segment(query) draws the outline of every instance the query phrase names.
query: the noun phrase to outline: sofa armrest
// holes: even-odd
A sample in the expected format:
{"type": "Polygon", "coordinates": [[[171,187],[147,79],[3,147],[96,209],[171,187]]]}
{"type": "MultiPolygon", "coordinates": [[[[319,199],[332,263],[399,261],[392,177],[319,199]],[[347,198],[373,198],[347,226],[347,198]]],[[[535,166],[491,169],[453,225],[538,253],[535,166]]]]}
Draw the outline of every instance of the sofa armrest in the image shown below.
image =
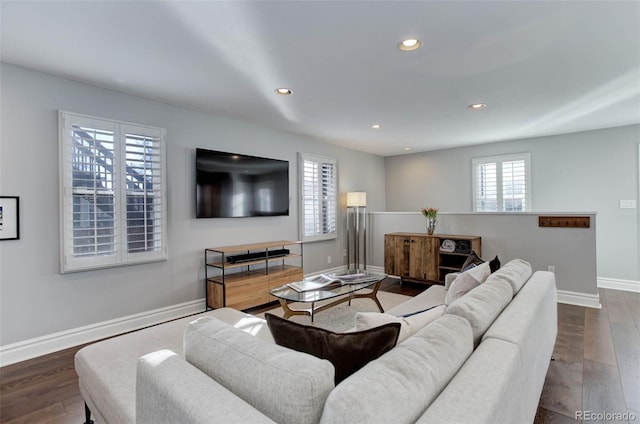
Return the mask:
{"type": "Polygon", "coordinates": [[[459,274],[458,272],[454,272],[445,275],[445,288],[448,290],[450,286],[459,274]]]}
{"type": "Polygon", "coordinates": [[[136,423],[170,424],[179,422],[200,423],[222,422],[229,423],[274,423],[270,419],[170,350],[162,350],[145,355],[139,359],[137,365],[136,394],[136,423]]]}

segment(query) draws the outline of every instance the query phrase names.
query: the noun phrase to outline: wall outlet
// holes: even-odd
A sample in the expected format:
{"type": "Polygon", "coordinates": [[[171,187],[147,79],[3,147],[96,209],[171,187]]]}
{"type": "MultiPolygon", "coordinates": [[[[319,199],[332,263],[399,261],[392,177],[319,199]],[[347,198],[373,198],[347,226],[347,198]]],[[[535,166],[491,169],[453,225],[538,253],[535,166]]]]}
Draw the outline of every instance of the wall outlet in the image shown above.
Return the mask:
{"type": "Polygon", "coordinates": [[[552,265],[548,266],[548,271],[554,273],[555,273],[555,266],[550,266],[552,265]]]}
{"type": "Polygon", "coordinates": [[[343,257],[346,257],[347,255],[347,250],[345,249],[343,249],[343,257]]]}
{"type": "Polygon", "coordinates": [[[333,257],[329,256],[327,258],[327,264],[331,264],[332,262],[332,258],[333,257]]]}

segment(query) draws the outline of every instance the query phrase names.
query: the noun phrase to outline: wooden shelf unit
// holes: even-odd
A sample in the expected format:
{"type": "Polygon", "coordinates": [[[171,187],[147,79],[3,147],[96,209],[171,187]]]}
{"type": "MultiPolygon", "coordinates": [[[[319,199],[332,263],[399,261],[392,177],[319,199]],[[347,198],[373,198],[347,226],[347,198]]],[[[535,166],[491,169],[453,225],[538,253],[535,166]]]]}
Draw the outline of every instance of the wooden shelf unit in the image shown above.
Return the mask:
{"type": "Polygon", "coordinates": [[[385,266],[385,273],[398,276],[403,280],[430,283],[443,283],[446,274],[453,272],[459,272],[470,253],[474,251],[481,256],[481,237],[477,236],[451,235],[438,234],[430,235],[423,233],[399,233],[385,234],[384,256],[385,266]],[[444,240],[451,240],[460,245],[469,247],[463,251],[445,252],[440,249],[444,240]]]}
{"type": "Polygon", "coordinates": [[[439,282],[444,282],[445,275],[452,272],[460,272],[463,265],[473,250],[480,256],[482,255],[481,247],[481,237],[477,236],[439,235],[438,259],[439,277],[439,282]],[[441,250],[442,243],[447,239],[453,241],[457,244],[463,244],[463,251],[457,251],[449,252],[441,250]]]}
{"type": "Polygon", "coordinates": [[[264,304],[276,300],[268,293],[271,289],[290,282],[303,280],[303,244],[299,241],[281,240],[277,241],[210,248],[205,249],[206,309],[212,309],[224,307],[230,307],[241,310],[264,304]],[[261,254],[265,257],[235,263],[229,262],[228,258],[245,254],[261,254]],[[289,253],[277,256],[268,255],[282,249],[289,249],[289,253]]]}

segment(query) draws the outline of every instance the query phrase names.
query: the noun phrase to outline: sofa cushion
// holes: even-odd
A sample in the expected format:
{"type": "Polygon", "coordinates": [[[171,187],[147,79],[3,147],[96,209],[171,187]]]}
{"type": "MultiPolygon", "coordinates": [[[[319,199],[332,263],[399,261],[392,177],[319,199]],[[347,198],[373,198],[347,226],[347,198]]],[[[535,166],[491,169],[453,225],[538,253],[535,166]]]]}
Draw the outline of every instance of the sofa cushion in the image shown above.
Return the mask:
{"type": "Polygon", "coordinates": [[[532,274],[532,269],[529,263],[521,259],[513,259],[497,271],[491,274],[486,282],[505,281],[512,287],[513,295],[515,296],[532,274]]]}
{"type": "Polygon", "coordinates": [[[468,321],[473,331],[474,345],[478,345],[482,336],[512,299],[512,290],[510,285],[504,281],[496,281],[491,283],[487,280],[486,284],[482,284],[456,300],[446,307],[445,313],[460,316],[468,321]]]}
{"type": "Polygon", "coordinates": [[[398,343],[402,342],[422,328],[441,316],[444,312],[444,305],[439,305],[420,312],[414,313],[399,317],[388,313],[368,312],[357,312],[355,317],[356,325],[356,331],[361,331],[376,327],[390,323],[399,323],[401,327],[398,339],[398,343]]]}
{"type": "Polygon", "coordinates": [[[392,323],[362,331],[347,333],[337,333],[321,328],[300,324],[269,313],[265,314],[270,329],[276,343],[294,350],[307,353],[322,359],[327,359],[332,363],[335,369],[335,384],[339,383],[371,361],[377,358],[390,350],[396,345],[401,327],[400,323],[392,323]]]}
{"type": "Polygon", "coordinates": [[[468,321],[453,315],[444,315],[420,330],[413,336],[376,360],[371,362],[336,386],[327,399],[321,421],[322,424],[337,423],[391,423],[398,424],[413,423],[439,394],[471,354],[473,348],[472,333],[468,321]]]}
{"type": "Polygon", "coordinates": [[[400,316],[426,310],[426,309],[443,304],[447,291],[444,286],[438,285],[433,285],[421,293],[384,312],[397,316],[400,316]]]}
{"type": "Polygon", "coordinates": [[[448,289],[445,299],[444,304],[448,305],[465,294],[481,284],[488,278],[491,272],[489,262],[485,262],[477,266],[471,268],[459,274],[448,289]]]}
{"type": "Polygon", "coordinates": [[[334,387],[334,369],[330,362],[268,342],[259,339],[214,318],[201,318],[187,325],[184,337],[185,359],[239,397],[276,422],[287,423],[317,423],[321,415],[325,399],[334,387]]]}

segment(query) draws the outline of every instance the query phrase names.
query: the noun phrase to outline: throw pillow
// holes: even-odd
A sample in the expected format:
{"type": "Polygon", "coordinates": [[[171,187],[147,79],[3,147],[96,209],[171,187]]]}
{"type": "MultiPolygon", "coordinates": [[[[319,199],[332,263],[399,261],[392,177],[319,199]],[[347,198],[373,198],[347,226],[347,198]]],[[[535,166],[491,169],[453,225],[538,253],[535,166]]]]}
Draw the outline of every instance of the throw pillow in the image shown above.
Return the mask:
{"type": "Polygon", "coordinates": [[[486,261],[481,258],[480,258],[476,252],[472,251],[467,258],[463,264],[461,268],[463,272],[470,268],[472,268],[481,264],[485,262],[486,261]]]}
{"type": "Polygon", "coordinates": [[[356,325],[356,331],[361,331],[373,328],[390,323],[400,323],[401,327],[397,343],[399,344],[433,321],[444,313],[445,305],[437,305],[426,310],[412,313],[404,316],[396,316],[388,313],[368,312],[357,312],[355,317],[356,325]]]}
{"type": "Polygon", "coordinates": [[[390,323],[367,330],[350,333],[337,333],[324,329],[301,324],[267,313],[265,316],[270,330],[277,344],[297,351],[308,353],[322,359],[327,359],[332,363],[335,369],[334,381],[336,385],[371,361],[376,359],[394,347],[397,342],[401,327],[400,323],[390,323]]]}
{"type": "Polygon", "coordinates": [[[499,260],[497,254],[494,259],[489,262],[490,263],[490,267],[491,273],[495,272],[496,271],[500,268],[501,264],[499,260]]]}
{"type": "MultiPolygon", "coordinates": [[[[478,256],[478,254],[474,251],[472,251],[467,258],[461,267],[461,271],[463,272],[469,269],[480,265],[486,261],[478,256]]],[[[500,268],[501,264],[499,260],[497,254],[494,259],[490,261],[490,265],[491,273],[495,272],[496,270],[500,268]]]]}
{"type": "Polygon", "coordinates": [[[485,262],[477,266],[470,268],[458,275],[449,288],[446,295],[444,302],[445,305],[449,305],[455,300],[461,297],[485,281],[491,273],[489,262],[485,262]]]}

